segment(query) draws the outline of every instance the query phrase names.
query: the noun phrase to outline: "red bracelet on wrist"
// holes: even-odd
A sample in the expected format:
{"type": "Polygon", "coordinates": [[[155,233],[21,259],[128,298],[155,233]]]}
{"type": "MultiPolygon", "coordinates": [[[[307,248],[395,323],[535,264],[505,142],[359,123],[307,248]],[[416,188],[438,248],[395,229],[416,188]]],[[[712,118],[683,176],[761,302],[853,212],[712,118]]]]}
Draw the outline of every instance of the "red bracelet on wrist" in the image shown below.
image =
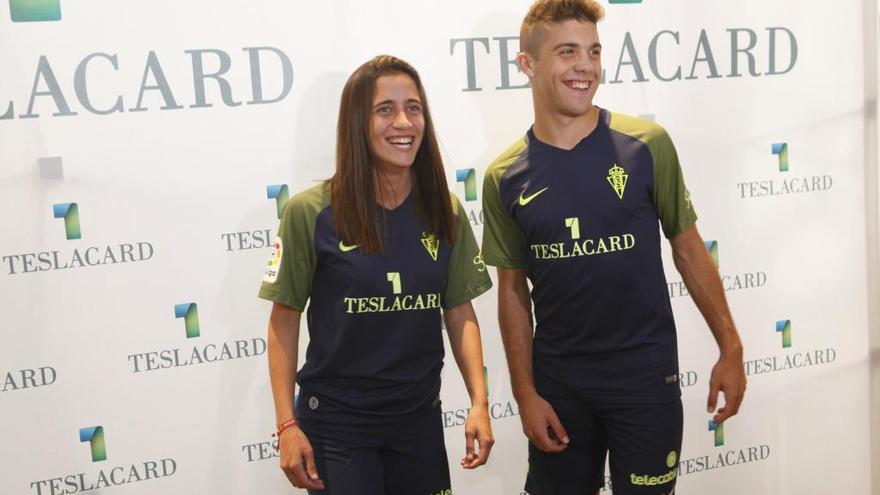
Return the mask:
{"type": "Polygon", "coordinates": [[[292,418],[285,421],[278,425],[276,431],[270,436],[275,437],[280,437],[281,433],[286,429],[291,426],[297,425],[298,421],[294,418],[292,418]]]}

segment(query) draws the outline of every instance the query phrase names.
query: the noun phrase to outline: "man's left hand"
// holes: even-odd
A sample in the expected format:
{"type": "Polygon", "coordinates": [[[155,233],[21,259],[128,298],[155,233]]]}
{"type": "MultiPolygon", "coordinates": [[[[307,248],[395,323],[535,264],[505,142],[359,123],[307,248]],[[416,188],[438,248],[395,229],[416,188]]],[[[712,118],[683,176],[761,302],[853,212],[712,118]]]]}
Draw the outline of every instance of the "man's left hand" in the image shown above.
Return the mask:
{"type": "Polygon", "coordinates": [[[713,420],[716,424],[720,424],[733,415],[737,414],[744,396],[746,384],[742,355],[741,351],[730,355],[722,355],[713,368],[711,373],[707,412],[714,415],[713,420]],[[724,406],[716,409],[717,401],[719,392],[724,394],[724,406]]]}

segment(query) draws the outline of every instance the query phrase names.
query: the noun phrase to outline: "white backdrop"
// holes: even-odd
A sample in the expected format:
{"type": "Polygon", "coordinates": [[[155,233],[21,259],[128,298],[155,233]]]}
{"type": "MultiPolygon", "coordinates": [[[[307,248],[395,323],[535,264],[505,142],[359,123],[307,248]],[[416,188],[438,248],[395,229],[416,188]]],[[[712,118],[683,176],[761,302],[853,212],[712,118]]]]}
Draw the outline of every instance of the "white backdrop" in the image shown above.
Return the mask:
{"type": "MultiPolygon", "coordinates": [[[[530,92],[513,65],[519,27],[530,1],[324,2],[131,2],[48,0],[12,0],[0,4],[0,232],[0,437],[0,494],[115,493],[295,493],[279,470],[268,441],[275,424],[265,361],[265,329],[269,305],[255,296],[277,223],[276,200],[267,196],[267,186],[286,184],[291,194],[331,175],[338,98],[348,73],[377,53],[392,53],[412,63],[423,76],[446,160],[449,186],[464,200],[479,238],[482,198],[468,199],[456,171],[475,168],[478,192],[487,164],[526,130],[532,119],[530,92]],[[77,205],[81,237],[64,227],[69,202],[77,205]],[[105,460],[96,434],[89,448],[90,428],[102,426],[105,460]]],[[[705,402],[716,347],[663,248],[679,335],[685,422],[679,494],[868,494],[870,479],[864,160],[865,93],[861,2],[818,2],[645,0],[606,4],[608,18],[600,24],[606,80],[596,99],[605,108],[655,119],[667,128],[677,145],[705,239],[714,243],[729,301],[745,344],[749,389],[742,411],[717,435],[708,429],[705,402]],[[790,346],[784,347],[782,331],[789,321],[790,346]],[[779,158],[785,143],[787,172],[779,158]]],[[[471,473],[459,470],[467,396],[451,358],[444,372],[443,409],[455,493],[519,495],[527,469],[525,446],[497,329],[494,291],[475,301],[482,327],[496,446],[489,465],[471,473]]]]}

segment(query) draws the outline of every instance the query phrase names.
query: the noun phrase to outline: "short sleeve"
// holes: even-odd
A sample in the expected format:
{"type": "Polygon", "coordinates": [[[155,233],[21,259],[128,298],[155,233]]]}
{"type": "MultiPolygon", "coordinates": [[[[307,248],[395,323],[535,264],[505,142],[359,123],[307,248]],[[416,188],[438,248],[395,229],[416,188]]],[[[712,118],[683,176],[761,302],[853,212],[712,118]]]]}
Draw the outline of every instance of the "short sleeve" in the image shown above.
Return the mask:
{"type": "Polygon", "coordinates": [[[654,178],[653,199],[658,214],[664,234],[669,240],[686,230],[696,222],[697,216],[692,204],[690,195],[685,185],[681,168],[673,142],[666,132],[662,131],[650,141],[649,147],[654,161],[654,178]]]}
{"type": "Polygon", "coordinates": [[[483,212],[484,218],[482,250],[485,261],[489,265],[505,268],[525,269],[527,265],[527,249],[525,237],[520,226],[503,203],[500,190],[501,176],[506,167],[500,167],[494,164],[488,170],[483,183],[483,212]]]}
{"type": "Polygon", "coordinates": [[[303,311],[309,298],[317,260],[314,245],[314,230],[317,212],[315,208],[311,207],[304,194],[301,193],[290,199],[285,206],[271,257],[267,264],[258,297],[282,304],[300,312],[303,311]]]}
{"type": "Polygon", "coordinates": [[[492,284],[465,210],[456,197],[452,195],[452,201],[456,217],[456,240],[451,253],[444,291],[442,297],[441,304],[443,308],[451,308],[465,303],[484,293],[491,288],[492,284]]]}

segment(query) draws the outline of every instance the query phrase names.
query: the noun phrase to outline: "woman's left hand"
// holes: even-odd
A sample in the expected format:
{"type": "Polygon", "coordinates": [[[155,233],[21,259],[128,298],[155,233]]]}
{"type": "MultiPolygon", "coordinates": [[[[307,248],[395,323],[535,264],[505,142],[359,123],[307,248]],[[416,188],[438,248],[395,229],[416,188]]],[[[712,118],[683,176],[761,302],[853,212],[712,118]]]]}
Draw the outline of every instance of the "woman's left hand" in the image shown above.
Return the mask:
{"type": "Polygon", "coordinates": [[[474,469],[486,463],[495,440],[494,439],[491,427],[487,405],[476,405],[471,408],[465,424],[466,452],[466,456],[462,459],[461,464],[462,468],[467,469],[474,469]],[[477,442],[477,448],[473,445],[477,442]]]}

